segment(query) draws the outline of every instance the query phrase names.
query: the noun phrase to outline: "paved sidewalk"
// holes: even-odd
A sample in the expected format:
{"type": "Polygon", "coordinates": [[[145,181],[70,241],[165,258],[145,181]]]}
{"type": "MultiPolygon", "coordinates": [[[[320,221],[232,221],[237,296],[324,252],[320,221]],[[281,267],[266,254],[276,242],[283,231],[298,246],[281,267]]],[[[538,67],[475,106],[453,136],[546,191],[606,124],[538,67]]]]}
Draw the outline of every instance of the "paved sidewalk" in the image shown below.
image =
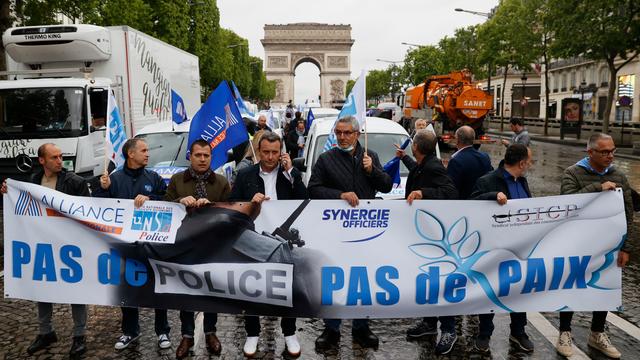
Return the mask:
{"type": "MultiPolygon", "coordinates": [[[[529,132],[532,142],[542,142],[568,146],[582,147],[586,148],[588,138],[576,139],[574,134],[566,136],[563,140],[558,136],[545,136],[540,134],[530,133],[529,132]]],[[[616,153],[616,157],[626,158],[633,160],[640,160],[640,155],[633,154],[633,149],[629,147],[620,148],[619,146],[616,153]]],[[[501,132],[496,129],[488,129],[487,132],[490,136],[498,136],[498,137],[510,139],[513,133],[510,131],[501,132]]]]}

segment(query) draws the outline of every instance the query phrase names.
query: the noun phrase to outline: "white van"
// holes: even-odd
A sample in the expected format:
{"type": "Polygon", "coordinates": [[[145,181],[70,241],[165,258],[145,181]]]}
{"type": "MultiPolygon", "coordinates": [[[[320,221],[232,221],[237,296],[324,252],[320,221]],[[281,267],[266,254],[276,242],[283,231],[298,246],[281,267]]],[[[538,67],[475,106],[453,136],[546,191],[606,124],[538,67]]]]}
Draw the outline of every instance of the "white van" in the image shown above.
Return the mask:
{"type": "MultiPolygon", "coordinates": [[[[394,157],[396,152],[395,144],[401,145],[409,136],[406,130],[400,125],[387,119],[374,117],[367,117],[366,124],[368,131],[368,147],[378,154],[382,166],[394,157]]],[[[311,176],[312,170],[315,163],[322,152],[324,152],[324,146],[335,122],[336,118],[325,118],[314,121],[309,131],[305,145],[306,150],[303,158],[293,162],[304,170],[303,175],[303,182],[307,185],[311,176]]],[[[395,186],[389,193],[379,193],[375,196],[385,199],[400,199],[404,198],[405,192],[405,185],[409,170],[401,163],[400,173],[401,177],[401,182],[399,186],[395,186]]],[[[364,146],[364,134],[362,133],[359,139],[361,145],[364,146]]],[[[408,155],[413,156],[410,146],[406,150],[408,155]]]]}

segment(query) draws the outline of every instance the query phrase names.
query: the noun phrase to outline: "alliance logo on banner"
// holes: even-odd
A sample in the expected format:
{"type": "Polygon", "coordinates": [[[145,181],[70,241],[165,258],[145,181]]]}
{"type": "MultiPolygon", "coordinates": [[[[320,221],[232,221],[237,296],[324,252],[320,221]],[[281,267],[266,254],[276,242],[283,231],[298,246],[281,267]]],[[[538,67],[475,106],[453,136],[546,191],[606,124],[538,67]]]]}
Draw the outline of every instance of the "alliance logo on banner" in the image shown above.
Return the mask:
{"type": "Polygon", "coordinates": [[[130,306],[297,317],[340,318],[391,318],[503,312],[617,310],[621,305],[621,271],[614,262],[626,235],[626,223],[621,191],[514,200],[501,207],[493,201],[415,201],[412,206],[400,201],[366,200],[354,209],[341,200],[308,201],[266,201],[259,210],[250,203],[234,203],[197,209],[186,215],[180,204],[153,201],[136,210],[131,200],[84,198],[65,195],[38,185],[8,180],[9,192],[4,197],[5,215],[5,296],[46,302],[130,306]],[[254,230],[246,215],[260,210],[254,230]]]}

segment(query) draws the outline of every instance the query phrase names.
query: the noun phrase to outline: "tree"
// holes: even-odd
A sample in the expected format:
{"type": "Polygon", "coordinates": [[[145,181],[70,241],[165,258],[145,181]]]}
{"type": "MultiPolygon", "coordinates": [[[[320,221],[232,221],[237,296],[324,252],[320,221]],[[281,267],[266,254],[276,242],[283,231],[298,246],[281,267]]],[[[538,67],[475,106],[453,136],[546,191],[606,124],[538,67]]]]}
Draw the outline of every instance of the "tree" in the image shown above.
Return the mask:
{"type": "Polygon", "coordinates": [[[503,80],[501,102],[501,131],[504,131],[504,93],[509,69],[516,69],[524,73],[530,68],[530,64],[538,59],[532,45],[537,43],[537,35],[529,30],[531,25],[528,21],[527,10],[521,0],[502,0],[493,17],[478,27],[478,41],[479,51],[478,58],[480,63],[491,63],[503,69],[503,80]]]}
{"type": "Polygon", "coordinates": [[[540,57],[544,66],[544,76],[545,82],[544,94],[545,98],[544,119],[543,131],[545,136],[548,135],[549,107],[549,97],[550,93],[549,80],[549,68],[551,55],[550,50],[554,38],[549,26],[550,20],[557,16],[562,15],[552,13],[548,5],[548,0],[528,0],[525,4],[525,14],[533,32],[538,38],[536,43],[531,45],[539,59],[540,57]]]}
{"type": "Polygon", "coordinates": [[[422,46],[409,50],[405,56],[402,74],[404,82],[415,85],[425,81],[426,78],[430,76],[445,73],[443,61],[444,55],[440,47],[428,45],[429,46],[422,46]]]}
{"type": "Polygon", "coordinates": [[[355,84],[356,80],[349,79],[347,82],[346,87],[346,94],[348,95],[351,91],[353,87],[355,84]]]}
{"type": "Polygon", "coordinates": [[[372,70],[368,72],[366,80],[366,95],[367,99],[373,99],[377,102],[379,102],[380,98],[388,94],[390,89],[391,79],[391,73],[387,70],[372,70]]]}
{"type": "Polygon", "coordinates": [[[560,18],[550,18],[550,27],[554,35],[554,40],[551,50],[555,56],[562,57],[584,56],[595,61],[605,61],[609,70],[610,77],[608,85],[607,104],[605,108],[602,131],[607,134],[609,126],[609,120],[616,89],[618,71],[640,54],[640,3],[636,0],[593,0],[585,1],[549,0],[550,13],[564,15],[560,18]]]}
{"type": "Polygon", "coordinates": [[[454,71],[458,71],[466,68],[472,72],[477,78],[481,78],[485,76],[483,71],[478,62],[478,54],[477,37],[478,25],[455,29],[454,37],[445,37],[441,39],[438,45],[442,53],[442,57],[443,73],[448,73],[454,71]]]}
{"type": "Polygon", "coordinates": [[[146,2],[142,0],[111,0],[99,2],[95,11],[89,13],[84,16],[84,22],[104,26],[123,25],[127,25],[153,36],[157,35],[153,31],[153,8],[146,2]]]}

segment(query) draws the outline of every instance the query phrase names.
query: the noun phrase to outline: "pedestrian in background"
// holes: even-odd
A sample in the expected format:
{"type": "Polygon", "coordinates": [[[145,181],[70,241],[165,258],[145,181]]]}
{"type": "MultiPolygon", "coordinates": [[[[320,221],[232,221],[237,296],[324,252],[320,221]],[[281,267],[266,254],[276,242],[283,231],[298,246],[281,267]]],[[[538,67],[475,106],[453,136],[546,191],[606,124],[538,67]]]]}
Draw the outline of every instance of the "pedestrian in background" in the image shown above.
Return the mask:
{"type": "Polygon", "coordinates": [[[503,139],[501,141],[503,145],[508,146],[511,144],[522,144],[528,147],[531,145],[530,137],[528,132],[529,131],[525,129],[523,120],[519,118],[510,118],[510,125],[511,129],[514,133],[510,141],[503,139]]]}
{"type": "MultiPolygon", "coordinates": [[[[405,190],[405,198],[410,205],[415,200],[450,200],[457,199],[458,193],[444,166],[436,156],[435,151],[437,143],[437,136],[433,132],[425,130],[419,130],[413,138],[412,149],[417,164],[410,171],[407,178],[405,190]]],[[[429,335],[437,335],[437,323],[440,319],[441,336],[435,348],[436,354],[443,355],[451,351],[457,340],[454,316],[442,316],[438,317],[425,317],[416,325],[407,330],[407,338],[414,339],[429,335]]]]}
{"type": "MultiPolygon", "coordinates": [[[[190,149],[190,167],[185,171],[175,174],[171,178],[164,200],[178,202],[189,208],[195,208],[207,205],[213,202],[219,202],[226,201],[230,193],[230,187],[225,177],[215,173],[210,168],[212,147],[207,141],[200,139],[192,143],[190,149]]],[[[180,310],[182,339],[176,351],[176,359],[183,359],[188,356],[194,345],[195,315],[192,311],[180,310]]],[[[221,344],[216,334],[217,313],[204,312],[203,317],[203,330],[205,334],[205,345],[209,353],[215,355],[221,355],[221,344]]],[[[212,244],[215,244],[215,234],[212,239],[212,244]]]]}
{"type": "MultiPolygon", "coordinates": [[[[62,153],[60,148],[52,143],[45,143],[38,148],[38,161],[42,168],[34,173],[31,178],[31,182],[69,195],[89,197],[90,195],[87,181],[73,172],[65,170],[62,165],[62,153]]],[[[47,347],[58,340],[52,324],[53,304],[37,301],[39,332],[35,339],[26,350],[30,356],[47,347]]],[[[86,337],[87,306],[82,304],[71,304],[72,318],[74,323],[72,344],[68,355],[73,357],[78,356],[86,352],[86,337]]],[[[8,189],[5,179],[0,190],[1,194],[6,194],[8,189]]]]}
{"type": "MultiPolygon", "coordinates": [[[[532,198],[526,178],[527,172],[532,165],[532,154],[530,149],[522,144],[512,144],[507,147],[504,159],[497,169],[488,173],[477,180],[470,198],[477,200],[495,200],[501,205],[507,204],[508,199],[532,198]]],[[[509,313],[511,320],[509,341],[525,352],[533,352],[534,346],[525,331],[527,320],[526,313],[513,313],[509,313]]],[[[489,353],[490,338],[494,329],[493,319],[495,314],[479,314],[479,333],[474,342],[474,349],[482,353],[489,353]]]]}
{"type": "MultiPolygon", "coordinates": [[[[377,191],[386,193],[392,190],[392,178],[383,171],[377,154],[370,150],[365,151],[358,141],[360,135],[358,120],[352,116],[347,116],[337,120],[334,131],[339,145],[320,155],[313,168],[311,177],[308,184],[309,194],[312,199],[342,199],[348,202],[351,206],[356,207],[361,199],[374,199],[377,191]]],[[[377,348],[379,344],[379,338],[369,329],[369,323],[367,319],[353,319],[352,324],[352,334],[354,341],[364,348],[377,348]]],[[[324,319],[325,328],[320,336],[316,340],[316,348],[322,350],[335,346],[340,340],[341,319],[324,319]]]]}
{"type": "MultiPolygon", "coordinates": [[[[633,219],[634,213],[632,199],[632,192],[625,174],[613,164],[616,149],[612,136],[600,133],[590,136],[587,146],[587,156],[565,170],[562,178],[561,189],[561,194],[573,194],[612,191],[618,188],[622,188],[627,226],[627,235],[618,254],[617,263],[618,267],[625,267],[629,259],[630,245],[631,240],[635,240],[636,234],[634,230],[633,219]]],[[[593,348],[612,358],[620,358],[621,354],[611,342],[605,332],[605,325],[608,311],[594,311],[592,314],[591,331],[588,341],[588,346],[593,348]]],[[[573,354],[572,346],[571,327],[573,311],[560,312],[560,319],[559,336],[556,348],[561,355],[569,357],[573,354]]]]}
{"type": "MultiPolygon", "coordinates": [[[[110,175],[103,174],[100,179],[100,186],[92,195],[96,197],[124,199],[134,199],[134,207],[141,207],[147,200],[163,200],[166,190],[166,185],[163,179],[156,172],[146,169],[149,160],[148,145],[141,139],[133,138],[126,141],[122,149],[126,161],[122,169],[116,171],[110,175]]],[[[121,350],[126,348],[140,336],[139,319],[139,308],[121,307],[122,315],[122,334],[114,346],[116,350],[121,350]]],[[[158,338],[157,343],[160,349],[165,349],[172,347],[169,338],[170,327],[168,322],[166,309],[155,309],[155,331],[158,338]]]]}
{"type": "Polygon", "coordinates": [[[289,156],[293,159],[301,157],[304,151],[304,144],[306,132],[305,123],[304,121],[298,121],[294,130],[290,131],[289,132],[286,138],[286,145],[289,156]]]}

